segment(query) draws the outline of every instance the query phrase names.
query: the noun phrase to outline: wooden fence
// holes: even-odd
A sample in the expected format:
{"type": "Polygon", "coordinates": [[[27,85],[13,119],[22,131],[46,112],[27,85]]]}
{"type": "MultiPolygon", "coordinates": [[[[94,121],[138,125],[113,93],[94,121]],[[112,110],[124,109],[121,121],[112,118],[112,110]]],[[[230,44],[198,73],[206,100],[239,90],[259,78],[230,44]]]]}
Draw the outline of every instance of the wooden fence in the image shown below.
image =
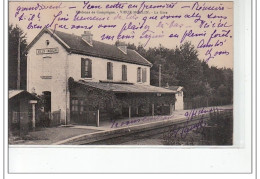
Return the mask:
{"type": "Polygon", "coordinates": [[[56,126],[61,125],[61,110],[57,110],[59,111],[55,111],[51,113],[51,119],[50,126],[56,126]]]}

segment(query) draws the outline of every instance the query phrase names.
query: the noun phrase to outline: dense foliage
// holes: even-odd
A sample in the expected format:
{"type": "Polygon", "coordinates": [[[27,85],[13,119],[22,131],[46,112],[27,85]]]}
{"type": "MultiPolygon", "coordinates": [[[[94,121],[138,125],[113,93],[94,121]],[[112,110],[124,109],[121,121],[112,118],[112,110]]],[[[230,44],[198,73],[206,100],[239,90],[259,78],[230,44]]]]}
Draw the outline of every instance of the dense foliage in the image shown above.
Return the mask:
{"type": "Polygon", "coordinates": [[[26,35],[23,31],[22,29],[17,26],[9,25],[8,30],[8,85],[9,89],[17,89],[17,64],[18,50],[18,41],[20,37],[20,52],[21,50],[20,56],[21,62],[20,60],[21,79],[20,88],[22,89],[26,89],[26,83],[27,75],[26,77],[27,71],[26,54],[24,53],[27,45],[26,39],[26,35]]]}
{"type": "Polygon", "coordinates": [[[209,65],[205,61],[198,59],[198,51],[190,42],[186,42],[178,47],[177,45],[175,49],[169,49],[165,48],[160,45],[159,47],[150,48],[147,50],[140,45],[137,47],[133,44],[128,44],[128,48],[136,50],[138,52],[153,64],[153,66],[151,69],[151,85],[155,85],[158,86],[159,80],[159,65],[163,66],[162,67],[162,77],[161,82],[162,86],[166,86],[167,84],[171,86],[184,86],[184,96],[186,105],[188,105],[190,101],[193,104],[190,106],[186,106],[186,108],[191,108],[204,106],[217,105],[231,104],[233,101],[233,70],[228,68],[218,68],[214,66],[209,67],[209,65]]]}

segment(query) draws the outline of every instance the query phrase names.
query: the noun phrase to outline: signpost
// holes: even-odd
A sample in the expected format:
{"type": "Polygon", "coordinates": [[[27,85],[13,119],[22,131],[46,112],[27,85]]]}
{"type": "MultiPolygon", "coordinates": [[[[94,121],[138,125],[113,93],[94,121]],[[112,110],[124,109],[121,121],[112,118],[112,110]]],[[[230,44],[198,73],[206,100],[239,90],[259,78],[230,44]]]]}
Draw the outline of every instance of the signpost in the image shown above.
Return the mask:
{"type": "Polygon", "coordinates": [[[36,49],[36,53],[37,55],[48,54],[54,54],[59,52],[58,46],[57,48],[48,48],[40,49],[36,49]]]}

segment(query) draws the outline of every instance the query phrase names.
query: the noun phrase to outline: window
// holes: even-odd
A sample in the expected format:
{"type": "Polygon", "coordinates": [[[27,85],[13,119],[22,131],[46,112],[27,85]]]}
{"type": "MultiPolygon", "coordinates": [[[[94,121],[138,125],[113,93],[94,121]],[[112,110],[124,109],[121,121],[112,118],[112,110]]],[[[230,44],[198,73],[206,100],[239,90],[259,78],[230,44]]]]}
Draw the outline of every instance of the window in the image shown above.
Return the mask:
{"type": "Polygon", "coordinates": [[[137,82],[141,82],[141,68],[139,66],[137,69],[137,82]]]}
{"type": "Polygon", "coordinates": [[[76,113],[77,112],[81,113],[85,111],[86,111],[85,103],[83,98],[75,98],[71,100],[71,111],[76,113]]]}
{"type": "Polygon", "coordinates": [[[51,65],[51,57],[46,56],[48,57],[43,57],[43,61],[42,72],[42,77],[51,77],[51,68],[52,70],[51,65]]]}
{"type": "Polygon", "coordinates": [[[122,65],[122,81],[127,81],[127,66],[126,65],[122,65]]]}
{"type": "Polygon", "coordinates": [[[113,63],[109,62],[107,62],[107,79],[109,80],[113,80],[113,63]]]}
{"type": "Polygon", "coordinates": [[[147,77],[146,68],[143,68],[142,71],[142,82],[146,82],[147,81],[147,77]]]}
{"type": "Polygon", "coordinates": [[[73,112],[77,112],[78,110],[78,100],[76,99],[72,99],[71,104],[71,111],[73,112]]]}
{"type": "Polygon", "coordinates": [[[84,101],[85,100],[80,100],[79,106],[80,110],[80,112],[83,112],[85,108],[84,101]]]}
{"type": "Polygon", "coordinates": [[[82,58],[81,61],[81,78],[92,78],[92,61],[90,59],[86,59],[82,58]]]}
{"type": "Polygon", "coordinates": [[[49,40],[46,40],[46,45],[47,47],[50,43],[49,40]]]}

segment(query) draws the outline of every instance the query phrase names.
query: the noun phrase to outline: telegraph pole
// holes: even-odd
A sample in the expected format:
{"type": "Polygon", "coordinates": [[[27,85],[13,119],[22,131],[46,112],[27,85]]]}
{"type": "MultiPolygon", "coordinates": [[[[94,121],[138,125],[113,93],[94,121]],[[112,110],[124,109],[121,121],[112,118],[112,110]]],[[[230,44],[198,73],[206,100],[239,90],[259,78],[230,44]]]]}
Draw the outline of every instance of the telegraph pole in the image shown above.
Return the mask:
{"type": "Polygon", "coordinates": [[[161,63],[159,66],[159,87],[161,87],[161,63]]]}
{"type": "Polygon", "coordinates": [[[20,74],[20,65],[21,61],[20,56],[20,35],[18,38],[18,49],[17,62],[18,62],[17,69],[17,88],[19,91],[20,87],[20,83],[21,79],[20,74]]]}

